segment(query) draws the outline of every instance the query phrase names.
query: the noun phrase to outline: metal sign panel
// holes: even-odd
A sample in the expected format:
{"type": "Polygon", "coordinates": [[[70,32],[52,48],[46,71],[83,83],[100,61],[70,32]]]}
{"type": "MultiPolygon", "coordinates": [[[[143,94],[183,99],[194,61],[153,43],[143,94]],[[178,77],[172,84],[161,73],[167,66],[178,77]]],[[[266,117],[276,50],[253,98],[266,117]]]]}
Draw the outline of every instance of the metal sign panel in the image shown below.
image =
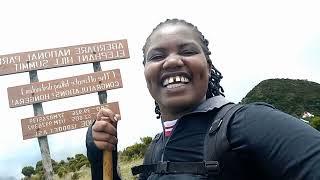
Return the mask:
{"type": "Polygon", "coordinates": [[[46,69],[65,66],[88,63],[120,59],[129,58],[129,52],[128,47],[127,40],[123,39],[125,40],[120,40],[87,44],[58,48],[27,52],[17,53],[5,55],[0,55],[0,76],[3,75],[11,74],[29,71],[34,70],[46,69]]]}
{"type": "Polygon", "coordinates": [[[110,108],[113,112],[120,115],[120,111],[118,102],[113,102],[111,103],[103,104],[101,105],[93,106],[61,112],[27,118],[21,120],[23,139],[27,139],[54,134],[81,128],[87,127],[96,119],[96,115],[100,109],[106,107],[110,108]]]}
{"type": "Polygon", "coordinates": [[[48,81],[41,82],[37,82],[25,85],[10,87],[7,89],[8,93],[9,105],[11,107],[17,107],[37,103],[43,102],[75,96],[96,92],[119,88],[123,87],[121,78],[120,69],[115,69],[113,70],[105,71],[101,71],[89,74],[82,75],[48,81]]]}

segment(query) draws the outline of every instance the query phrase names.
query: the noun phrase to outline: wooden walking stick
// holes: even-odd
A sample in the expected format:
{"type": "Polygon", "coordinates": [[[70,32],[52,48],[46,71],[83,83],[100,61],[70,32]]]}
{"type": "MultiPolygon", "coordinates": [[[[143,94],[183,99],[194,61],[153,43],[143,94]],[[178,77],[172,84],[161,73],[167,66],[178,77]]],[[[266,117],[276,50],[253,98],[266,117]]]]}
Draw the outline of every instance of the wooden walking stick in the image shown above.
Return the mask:
{"type": "Polygon", "coordinates": [[[104,152],[103,150],[103,180],[112,180],[113,178],[113,169],[112,152],[110,151],[105,150],[104,152]]]}

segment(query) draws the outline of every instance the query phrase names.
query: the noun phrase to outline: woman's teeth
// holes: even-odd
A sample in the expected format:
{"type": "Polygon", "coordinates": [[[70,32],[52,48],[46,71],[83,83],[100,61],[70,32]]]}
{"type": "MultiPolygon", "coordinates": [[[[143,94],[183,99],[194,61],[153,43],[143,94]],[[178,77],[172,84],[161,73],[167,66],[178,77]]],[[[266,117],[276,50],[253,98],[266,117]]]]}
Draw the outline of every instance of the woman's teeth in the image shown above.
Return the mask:
{"type": "MultiPolygon", "coordinates": [[[[187,78],[183,76],[177,76],[173,77],[170,77],[166,78],[163,82],[163,86],[168,86],[168,85],[173,83],[177,85],[179,85],[175,83],[188,83],[190,80],[187,78]]],[[[172,86],[173,85],[169,86],[172,87],[172,86]]]]}
{"type": "Polygon", "coordinates": [[[170,89],[179,87],[185,85],[181,83],[177,83],[179,84],[169,84],[165,87],[169,89],[170,89]]]}

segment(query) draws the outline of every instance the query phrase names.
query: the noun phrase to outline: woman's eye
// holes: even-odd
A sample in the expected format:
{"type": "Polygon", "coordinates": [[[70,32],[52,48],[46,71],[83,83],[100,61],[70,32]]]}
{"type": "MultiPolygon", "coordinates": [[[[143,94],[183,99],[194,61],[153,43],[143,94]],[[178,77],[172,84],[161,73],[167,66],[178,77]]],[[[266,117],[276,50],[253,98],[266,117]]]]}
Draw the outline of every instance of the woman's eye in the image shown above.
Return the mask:
{"type": "Polygon", "coordinates": [[[158,55],[153,55],[148,58],[148,61],[155,61],[160,60],[164,58],[164,56],[162,55],[156,54],[158,55]]]}
{"type": "Polygon", "coordinates": [[[193,50],[184,50],[184,52],[183,50],[181,54],[187,56],[191,56],[197,54],[197,52],[193,50]]]}

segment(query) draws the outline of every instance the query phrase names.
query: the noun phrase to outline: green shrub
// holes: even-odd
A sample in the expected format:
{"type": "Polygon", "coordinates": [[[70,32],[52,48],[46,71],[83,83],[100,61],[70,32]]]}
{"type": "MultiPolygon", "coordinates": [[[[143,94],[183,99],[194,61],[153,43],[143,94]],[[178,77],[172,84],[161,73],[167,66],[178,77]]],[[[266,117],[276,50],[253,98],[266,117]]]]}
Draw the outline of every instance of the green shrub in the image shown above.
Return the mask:
{"type": "Polygon", "coordinates": [[[320,117],[319,116],[316,116],[312,117],[310,121],[310,125],[319,131],[320,131],[320,117]]]}
{"type": "Polygon", "coordinates": [[[44,173],[42,161],[41,160],[36,163],[35,173],[38,174],[42,172],[44,173]]]}
{"type": "Polygon", "coordinates": [[[152,138],[150,137],[142,137],[144,138],[140,138],[140,139],[142,143],[135,143],[135,144],[124,149],[121,153],[120,159],[124,161],[130,161],[136,159],[143,158],[144,155],[148,147],[152,140],[152,138]]]}
{"type": "Polygon", "coordinates": [[[60,178],[64,176],[64,175],[68,173],[68,172],[65,167],[61,166],[62,167],[58,167],[60,168],[56,171],[59,173],[57,173],[60,178]]]}
{"type": "Polygon", "coordinates": [[[31,177],[31,175],[35,173],[35,171],[33,167],[31,166],[27,166],[23,168],[21,173],[25,176],[27,177],[31,177]]]}
{"type": "Polygon", "coordinates": [[[78,180],[80,178],[80,174],[76,172],[71,176],[71,180],[78,180]]]}

